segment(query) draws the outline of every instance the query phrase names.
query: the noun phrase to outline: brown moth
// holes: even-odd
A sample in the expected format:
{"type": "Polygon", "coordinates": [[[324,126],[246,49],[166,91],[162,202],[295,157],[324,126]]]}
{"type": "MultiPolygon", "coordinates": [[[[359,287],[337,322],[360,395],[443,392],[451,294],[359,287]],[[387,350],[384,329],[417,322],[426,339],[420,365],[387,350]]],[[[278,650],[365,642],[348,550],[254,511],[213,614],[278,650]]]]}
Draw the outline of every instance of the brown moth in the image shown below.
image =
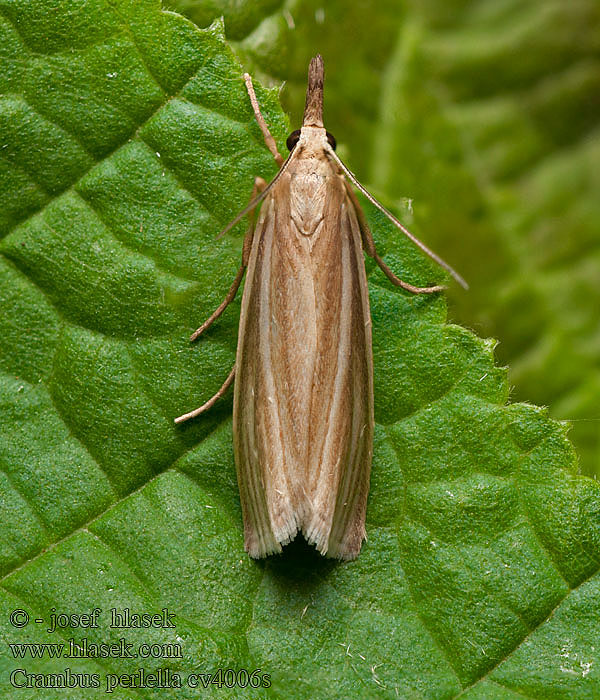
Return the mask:
{"type": "Polygon", "coordinates": [[[398,279],[378,256],[366,220],[348,179],[413,241],[465,285],[464,281],[444,262],[416,239],[361,186],[335,153],[335,141],[322,125],[324,63],[319,55],[310,62],[303,126],[288,137],[289,156],[284,162],[260,112],[249,74],[244,76],[251,103],[267,144],[281,168],[269,186],[257,177],[255,189],[263,189],[222,233],[226,232],[263,200],[257,224],[251,225],[244,241],[241,267],[223,303],[191,337],[194,341],[222,312],[234,297],[246,270],[235,365],[221,389],[205,405],[176,419],[179,423],[207,411],[235,380],[233,414],[234,450],[244,523],[245,549],[256,559],[279,551],[301,531],[322,555],[348,560],[357,557],[365,536],[365,516],[371,465],[374,423],[373,372],[370,311],[363,251],[374,258],[391,282],[413,293],[436,293],[444,287],[415,287],[398,279]]]}

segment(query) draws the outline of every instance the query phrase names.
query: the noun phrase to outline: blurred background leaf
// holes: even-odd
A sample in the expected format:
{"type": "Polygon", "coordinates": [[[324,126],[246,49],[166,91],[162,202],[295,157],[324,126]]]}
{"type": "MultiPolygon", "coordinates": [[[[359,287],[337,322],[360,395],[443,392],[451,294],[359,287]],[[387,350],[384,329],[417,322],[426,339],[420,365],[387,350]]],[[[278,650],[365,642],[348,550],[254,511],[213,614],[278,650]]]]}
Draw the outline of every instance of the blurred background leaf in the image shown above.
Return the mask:
{"type": "Polygon", "coordinates": [[[220,14],[246,68],[274,84],[286,81],[281,98],[296,125],[302,114],[306,67],[311,56],[320,51],[326,66],[326,121],[351,169],[381,198],[404,209],[406,219],[416,233],[453,264],[472,284],[469,293],[450,289],[452,318],[500,341],[496,356],[510,367],[512,398],[549,406],[552,416],[572,421],[570,435],[577,448],[583,473],[600,474],[600,46],[600,6],[596,0],[505,0],[402,2],[289,1],[207,2],[169,0],[168,5],[182,11],[203,27],[220,14]]]}

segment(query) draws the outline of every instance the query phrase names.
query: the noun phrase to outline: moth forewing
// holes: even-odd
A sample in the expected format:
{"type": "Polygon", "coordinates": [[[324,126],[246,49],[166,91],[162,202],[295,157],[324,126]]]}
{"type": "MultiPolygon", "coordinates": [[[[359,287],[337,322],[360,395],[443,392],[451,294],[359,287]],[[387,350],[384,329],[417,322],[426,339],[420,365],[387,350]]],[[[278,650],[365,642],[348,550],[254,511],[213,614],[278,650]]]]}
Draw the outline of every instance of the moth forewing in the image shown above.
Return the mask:
{"type": "Polygon", "coordinates": [[[272,286],[270,258],[273,254],[276,215],[274,194],[270,194],[265,201],[255,230],[242,301],[236,358],[237,379],[234,390],[233,431],[234,449],[243,515],[246,551],[255,558],[281,550],[281,544],[287,542],[297,532],[296,515],[297,497],[292,497],[292,488],[286,472],[282,422],[277,403],[277,379],[270,346],[270,306],[272,286]]]}
{"type": "Polygon", "coordinates": [[[324,555],[345,559],[355,559],[365,538],[365,517],[371,465],[374,423],[373,372],[370,313],[363,249],[374,258],[391,281],[414,293],[434,293],[442,287],[416,287],[399,280],[378,256],[362,210],[345,177],[355,178],[334,153],[335,143],[322,122],[323,64],[319,55],[310,62],[307,95],[302,129],[287,138],[291,153],[284,163],[260,113],[250,77],[245,75],[249,95],[266,143],[281,166],[276,177],[225,230],[263,200],[258,221],[245,240],[242,267],[224,303],[194,335],[193,339],[214,321],[233,297],[247,262],[235,365],[220,392],[202,407],[175,420],[187,420],[211,405],[225,391],[235,372],[233,419],[234,449],[244,524],[245,548],[253,558],[277,552],[300,531],[324,555]]]}
{"type": "MultiPolygon", "coordinates": [[[[368,292],[359,227],[353,206],[342,189],[343,197],[339,207],[329,220],[329,248],[315,266],[322,265],[320,305],[322,309],[320,335],[327,352],[319,353],[320,371],[316,372],[313,394],[313,418],[315,428],[311,434],[312,446],[310,464],[317,468],[309,476],[311,491],[312,514],[305,533],[309,542],[314,542],[318,550],[329,556],[351,559],[358,555],[365,533],[365,516],[370,474],[374,422],[373,409],[373,382],[371,328],[368,292]],[[333,268],[326,270],[328,262],[333,268]]],[[[331,172],[332,186],[343,187],[336,172],[331,172]]]]}

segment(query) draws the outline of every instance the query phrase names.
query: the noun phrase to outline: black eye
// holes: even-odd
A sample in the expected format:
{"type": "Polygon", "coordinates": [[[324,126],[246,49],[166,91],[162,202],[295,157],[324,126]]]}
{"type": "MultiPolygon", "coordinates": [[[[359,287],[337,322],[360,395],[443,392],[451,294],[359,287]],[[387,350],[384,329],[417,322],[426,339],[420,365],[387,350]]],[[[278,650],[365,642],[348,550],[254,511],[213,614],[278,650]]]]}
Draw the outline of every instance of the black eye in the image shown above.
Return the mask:
{"type": "Polygon", "coordinates": [[[327,131],[326,134],[328,142],[334,151],[336,150],[336,142],[335,138],[331,133],[327,131]]]}
{"type": "Polygon", "coordinates": [[[292,132],[288,137],[286,143],[287,148],[291,152],[297,143],[300,137],[301,130],[298,129],[292,132]]]}

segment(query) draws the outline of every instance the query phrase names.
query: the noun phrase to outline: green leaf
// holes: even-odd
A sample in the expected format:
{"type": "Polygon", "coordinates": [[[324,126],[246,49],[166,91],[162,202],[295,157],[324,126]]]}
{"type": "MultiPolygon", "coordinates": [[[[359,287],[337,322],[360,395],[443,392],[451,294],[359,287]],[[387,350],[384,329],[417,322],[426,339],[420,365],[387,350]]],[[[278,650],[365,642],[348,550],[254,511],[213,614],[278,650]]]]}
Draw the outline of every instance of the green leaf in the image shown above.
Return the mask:
{"type": "Polygon", "coordinates": [[[421,230],[431,231],[434,244],[459,267],[472,284],[472,294],[453,294],[454,316],[500,338],[499,360],[510,363],[516,398],[549,405],[554,416],[574,420],[572,434],[586,473],[600,474],[600,434],[598,430],[600,373],[598,334],[600,295],[598,282],[600,218],[596,161],[600,152],[598,105],[600,47],[597,30],[600,18],[597,3],[521,3],[480,0],[469,11],[442,19],[447,5],[433,2],[425,12],[412,11],[397,35],[397,45],[387,64],[372,169],[372,181],[391,197],[413,196],[416,222],[421,230]]]}
{"type": "MultiPolygon", "coordinates": [[[[367,525],[369,539],[357,561],[346,565],[322,558],[300,540],[287,547],[283,555],[255,563],[245,555],[231,441],[230,396],[196,422],[176,428],[172,418],[206,400],[218,389],[234,359],[239,300],[195,347],[188,335],[220,302],[240,261],[241,237],[235,234],[215,242],[214,235],[247,201],[255,174],[270,178],[276,170],[252,115],[237,62],[224,40],[220,22],[203,29],[147,0],[91,0],[85,3],[0,1],[2,239],[0,243],[0,435],[2,688],[7,698],[106,698],[106,678],[117,684],[111,698],[190,697],[442,698],[597,697],[600,542],[600,496],[596,482],[579,477],[564,426],[549,419],[546,410],[523,404],[507,405],[506,373],[493,365],[493,344],[445,321],[444,299],[413,297],[396,290],[368,263],[374,339],[377,426],[367,525]],[[83,658],[15,656],[17,643],[83,643],[157,644],[154,658],[83,658]],[[190,687],[190,674],[260,669],[263,687],[190,687]],[[110,608],[158,614],[165,608],[175,614],[176,627],[110,628],[110,608]],[[100,688],[50,688],[51,675],[65,671],[98,675],[100,688]],[[138,669],[151,673],[165,667],[182,678],[183,689],[140,687],[138,669]],[[83,615],[102,608],[98,628],[61,618],[56,632],[47,632],[51,612],[83,615]],[[17,667],[37,675],[26,689],[23,674],[10,677],[17,667]],[[10,612],[25,610],[31,619],[24,628],[10,612]]],[[[439,279],[441,274],[375,211],[367,209],[378,245],[393,270],[415,284],[439,279]]],[[[257,88],[259,101],[282,150],[289,127],[274,91],[257,88]]]]}

